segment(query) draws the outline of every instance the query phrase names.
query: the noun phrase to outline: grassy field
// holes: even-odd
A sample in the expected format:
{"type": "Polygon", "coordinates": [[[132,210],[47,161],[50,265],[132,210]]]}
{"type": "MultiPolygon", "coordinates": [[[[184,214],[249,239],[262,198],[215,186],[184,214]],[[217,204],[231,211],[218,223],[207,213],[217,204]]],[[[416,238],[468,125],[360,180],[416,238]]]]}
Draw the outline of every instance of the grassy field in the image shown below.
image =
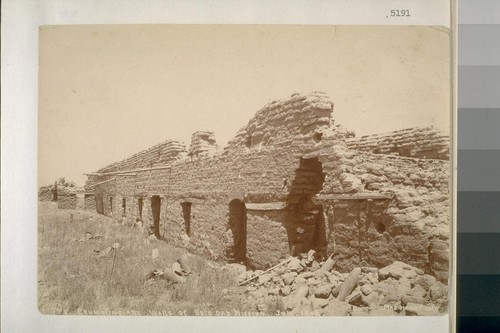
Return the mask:
{"type": "Polygon", "coordinates": [[[221,266],[196,256],[188,256],[187,262],[192,273],[183,284],[173,284],[165,280],[146,281],[145,275],[152,270],[169,267],[184,254],[185,250],[176,248],[163,241],[151,239],[140,229],[118,224],[110,218],[86,211],[66,210],[58,210],[56,204],[49,202],[39,202],[38,279],[39,309],[44,314],[105,314],[176,315],[183,314],[192,315],[196,312],[254,311],[255,307],[248,304],[236,285],[238,272],[227,266],[221,266]],[[158,249],[160,255],[155,259],[151,258],[153,249],[158,249]],[[87,240],[86,233],[103,236],[87,240]],[[115,244],[116,249],[105,250],[115,244]]]}

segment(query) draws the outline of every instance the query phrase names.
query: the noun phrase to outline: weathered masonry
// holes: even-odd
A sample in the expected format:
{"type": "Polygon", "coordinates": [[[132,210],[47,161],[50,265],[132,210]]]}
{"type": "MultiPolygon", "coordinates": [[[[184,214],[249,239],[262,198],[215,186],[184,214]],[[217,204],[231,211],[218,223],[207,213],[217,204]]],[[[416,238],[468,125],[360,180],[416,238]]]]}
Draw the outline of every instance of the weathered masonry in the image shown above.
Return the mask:
{"type": "Polygon", "coordinates": [[[294,94],[288,100],[272,102],[265,106],[241,129],[223,150],[218,149],[213,132],[195,132],[189,150],[180,142],[169,140],[90,174],[86,187],[87,192],[93,192],[97,212],[131,224],[139,219],[152,226],[156,235],[196,253],[203,253],[216,259],[232,261],[244,261],[256,267],[263,268],[276,264],[280,259],[313,249],[325,255],[335,252],[337,268],[343,272],[361,264],[382,267],[396,260],[404,261],[446,281],[448,277],[448,250],[450,205],[449,198],[449,139],[432,128],[417,128],[358,138],[333,120],[333,104],[324,93],[315,92],[308,95],[294,94]]]}

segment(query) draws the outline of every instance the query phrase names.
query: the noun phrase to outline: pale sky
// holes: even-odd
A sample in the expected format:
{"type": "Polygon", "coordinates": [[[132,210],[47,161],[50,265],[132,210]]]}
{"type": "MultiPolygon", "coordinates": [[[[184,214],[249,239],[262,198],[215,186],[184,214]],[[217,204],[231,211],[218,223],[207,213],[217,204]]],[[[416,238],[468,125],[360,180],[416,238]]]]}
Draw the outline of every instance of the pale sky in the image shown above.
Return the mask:
{"type": "Polygon", "coordinates": [[[63,176],[82,186],[86,178],[83,173],[93,171],[168,139],[180,139],[189,147],[192,132],[199,130],[214,130],[218,145],[224,146],[253,115],[269,101],[288,98],[295,92],[325,91],[334,103],[333,119],[360,135],[385,132],[409,127],[433,125],[448,132],[450,109],[450,68],[449,35],[443,28],[399,26],[333,26],[167,25],[110,25],[43,27],[40,32],[39,185],[46,185],[63,176]]]}

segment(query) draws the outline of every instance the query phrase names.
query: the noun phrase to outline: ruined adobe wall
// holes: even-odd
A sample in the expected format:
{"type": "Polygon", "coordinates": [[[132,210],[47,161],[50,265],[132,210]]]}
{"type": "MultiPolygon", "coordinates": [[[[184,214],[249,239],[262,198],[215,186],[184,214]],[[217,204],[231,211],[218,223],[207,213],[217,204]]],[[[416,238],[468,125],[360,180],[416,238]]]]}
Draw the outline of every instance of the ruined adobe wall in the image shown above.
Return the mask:
{"type": "Polygon", "coordinates": [[[76,193],[60,193],[58,196],[58,209],[76,209],[77,205],[77,202],[76,193]]]}
{"type": "Polygon", "coordinates": [[[188,155],[192,159],[207,157],[212,157],[218,152],[218,148],[216,143],[216,139],[213,131],[198,131],[192,134],[191,143],[188,155]]]}
{"type": "MultiPolygon", "coordinates": [[[[437,275],[447,275],[447,242],[449,230],[448,191],[449,166],[447,161],[409,158],[392,155],[377,154],[350,149],[346,143],[354,134],[335,124],[331,117],[333,105],[322,92],[308,95],[294,94],[289,100],[272,102],[259,111],[237,134],[221,153],[214,153],[216,145],[210,134],[195,137],[190,152],[191,158],[177,158],[170,169],[139,172],[137,176],[117,177],[112,181],[96,186],[96,200],[103,196],[104,214],[111,214],[108,198],[113,197],[113,218],[122,220],[122,198],[126,198],[125,219],[130,223],[138,217],[138,197],[144,198],[143,220],[152,221],[151,195],[161,196],[161,229],[167,239],[196,253],[204,253],[216,259],[227,260],[232,244],[231,231],[227,229],[229,203],[236,198],[248,203],[286,202],[286,209],[271,211],[247,210],[247,255],[251,261],[263,268],[279,261],[281,257],[311,248],[329,248],[328,254],[335,248],[338,269],[347,270],[363,262],[381,267],[395,260],[402,260],[437,275]],[[334,204],[316,204],[310,200],[316,194],[351,194],[369,192],[394,194],[392,201],[339,201],[334,204]],[[191,238],[186,235],[181,202],[191,202],[191,238]]],[[[114,176],[93,178],[95,182],[109,180],[114,176]]]]}
{"type": "MultiPolygon", "coordinates": [[[[134,202],[127,202],[127,209],[132,209],[125,218],[133,220],[138,212],[137,197],[144,196],[143,220],[152,221],[150,201],[152,195],[162,195],[162,221],[167,232],[165,237],[173,242],[186,243],[181,205],[181,201],[192,201],[192,236],[187,245],[197,252],[202,251],[218,258],[223,258],[232,239],[226,236],[228,203],[236,198],[249,203],[288,201],[301,160],[304,151],[314,151],[321,140],[321,136],[343,139],[347,132],[332,125],[330,116],[334,108],[327,96],[321,93],[307,95],[294,94],[290,100],[272,102],[257,113],[220,154],[198,154],[197,158],[177,160],[170,169],[140,172],[134,177],[116,177],[113,181],[97,186],[96,196],[103,195],[105,214],[110,214],[109,197],[114,197],[114,203],[124,197],[134,202]]],[[[284,210],[275,213],[249,210],[247,214],[248,256],[258,264],[264,264],[264,256],[269,265],[290,252],[290,242],[300,243],[301,239],[314,239],[315,227],[307,229],[314,235],[305,235],[302,229],[297,230],[295,220],[289,225],[290,218],[284,210]],[[280,239],[275,248],[268,250],[270,239],[280,239]],[[270,256],[260,254],[266,251],[270,256]]],[[[201,145],[195,141],[190,152],[196,151],[201,145]]],[[[121,216],[113,206],[113,216],[118,220],[121,216]]],[[[95,177],[97,182],[112,178],[106,177],[95,177]]],[[[303,192],[307,194],[309,189],[303,188],[303,192]]],[[[214,140],[206,140],[209,145],[214,140]]]]}
{"type": "Polygon", "coordinates": [[[177,159],[187,156],[187,151],[184,143],[176,140],[166,140],[166,141],[135,154],[121,161],[113,163],[97,171],[99,173],[109,172],[123,170],[130,170],[168,164],[177,159]]]}
{"type": "Polygon", "coordinates": [[[409,128],[387,133],[368,135],[354,138],[350,138],[346,141],[348,148],[355,150],[380,154],[395,154],[401,156],[428,159],[434,159],[449,160],[449,135],[437,130],[432,127],[414,128],[409,128]]]}
{"type": "Polygon", "coordinates": [[[96,202],[95,195],[90,193],[85,193],[84,200],[84,209],[87,210],[96,212],[96,202]]]}
{"type": "Polygon", "coordinates": [[[324,185],[324,190],[340,193],[363,193],[372,192],[394,195],[391,201],[380,201],[374,200],[370,202],[352,201],[339,201],[331,209],[327,224],[333,231],[337,264],[341,269],[349,270],[362,261],[381,268],[395,260],[403,261],[434,275],[444,281],[448,278],[449,241],[450,225],[449,178],[449,162],[441,160],[406,158],[398,156],[356,152],[351,150],[344,150],[341,155],[343,172],[339,179],[329,178],[324,185]]]}
{"type": "Polygon", "coordinates": [[[44,187],[40,187],[39,191],[38,192],[38,200],[41,201],[53,201],[52,186],[46,186],[44,187]]]}

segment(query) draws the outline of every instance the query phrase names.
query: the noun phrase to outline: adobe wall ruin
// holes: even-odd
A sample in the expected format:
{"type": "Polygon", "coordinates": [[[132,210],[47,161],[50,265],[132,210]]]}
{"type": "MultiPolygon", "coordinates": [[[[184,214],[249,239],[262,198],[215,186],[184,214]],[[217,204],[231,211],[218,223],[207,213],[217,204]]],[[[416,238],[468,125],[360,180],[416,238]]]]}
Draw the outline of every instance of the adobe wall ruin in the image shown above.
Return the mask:
{"type": "Polygon", "coordinates": [[[60,209],[76,209],[77,207],[77,198],[76,193],[64,193],[58,195],[58,199],[57,201],[59,210],[60,209]]]}
{"type": "MultiPolygon", "coordinates": [[[[429,153],[432,142],[418,143],[419,149],[398,149],[399,142],[408,143],[408,137],[392,140],[392,148],[375,152],[332,119],[333,104],[324,93],[315,92],[308,95],[294,94],[288,100],[271,102],[259,111],[235,136],[222,151],[218,150],[213,132],[198,132],[193,135],[190,149],[180,142],[170,140],[99,170],[90,176],[86,185],[87,191],[94,191],[97,212],[131,224],[139,219],[148,224],[159,214],[158,236],[193,252],[206,254],[215,259],[240,261],[243,257],[248,264],[260,268],[269,267],[283,258],[313,249],[325,255],[335,252],[338,270],[346,271],[362,263],[381,267],[395,260],[404,261],[446,280],[448,272],[449,198],[448,192],[449,166],[441,141],[434,146],[439,147],[439,158],[429,153]]],[[[426,141],[444,137],[432,129],[424,129],[426,141]]]]}

